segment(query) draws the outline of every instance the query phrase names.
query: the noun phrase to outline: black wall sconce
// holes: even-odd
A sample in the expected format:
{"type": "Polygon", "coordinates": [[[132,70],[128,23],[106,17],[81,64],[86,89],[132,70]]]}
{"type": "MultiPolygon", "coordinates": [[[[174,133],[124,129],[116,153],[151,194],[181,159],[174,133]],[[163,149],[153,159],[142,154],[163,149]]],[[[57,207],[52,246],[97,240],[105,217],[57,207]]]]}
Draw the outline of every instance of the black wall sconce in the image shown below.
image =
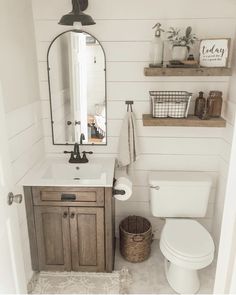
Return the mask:
{"type": "Polygon", "coordinates": [[[73,26],[75,22],[79,22],[83,25],[82,26],[92,25],[96,24],[91,16],[84,13],[82,11],[86,10],[88,6],[88,0],[72,0],[72,6],[73,8],[71,12],[63,16],[59,22],[60,25],[64,25],[73,26]]]}

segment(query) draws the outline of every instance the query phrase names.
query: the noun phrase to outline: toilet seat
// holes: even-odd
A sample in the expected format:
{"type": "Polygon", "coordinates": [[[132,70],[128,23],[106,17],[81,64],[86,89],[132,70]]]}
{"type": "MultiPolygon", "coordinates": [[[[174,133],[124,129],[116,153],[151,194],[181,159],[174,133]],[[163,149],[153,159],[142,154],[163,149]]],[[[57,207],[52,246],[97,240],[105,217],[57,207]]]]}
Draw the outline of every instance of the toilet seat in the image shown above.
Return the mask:
{"type": "Polygon", "coordinates": [[[165,257],[170,261],[175,264],[185,268],[192,269],[200,269],[205,267],[209,265],[212,261],[214,257],[214,252],[215,248],[212,238],[206,229],[200,224],[197,221],[188,219],[167,219],[161,235],[160,246],[162,252],[165,257]]]}

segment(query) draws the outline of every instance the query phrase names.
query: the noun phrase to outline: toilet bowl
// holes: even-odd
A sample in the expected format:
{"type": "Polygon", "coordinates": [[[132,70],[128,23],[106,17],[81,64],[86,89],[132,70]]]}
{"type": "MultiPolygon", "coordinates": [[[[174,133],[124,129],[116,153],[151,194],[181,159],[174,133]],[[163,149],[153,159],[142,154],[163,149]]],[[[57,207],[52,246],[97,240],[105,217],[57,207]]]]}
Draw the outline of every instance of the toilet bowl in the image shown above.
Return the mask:
{"type": "Polygon", "coordinates": [[[187,219],[167,219],[161,235],[160,244],[160,248],[165,258],[165,270],[167,279],[171,287],[178,293],[185,294],[196,293],[200,287],[200,283],[198,275],[198,270],[206,267],[213,261],[215,248],[212,238],[205,228],[195,220],[187,219]]]}
{"type": "Polygon", "coordinates": [[[211,236],[205,228],[193,218],[200,218],[205,217],[207,210],[212,183],[211,177],[205,173],[201,172],[181,172],[177,171],[167,172],[160,171],[158,172],[153,172],[149,174],[150,195],[150,206],[153,216],[161,218],[165,218],[166,222],[161,234],[160,245],[160,249],[165,258],[165,270],[167,279],[170,285],[177,293],[184,294],[194,294],[200,289],[200,283],[198,275],[198,270],[207,267],[213,261],[215,248],[214,243],[211,236]]]}

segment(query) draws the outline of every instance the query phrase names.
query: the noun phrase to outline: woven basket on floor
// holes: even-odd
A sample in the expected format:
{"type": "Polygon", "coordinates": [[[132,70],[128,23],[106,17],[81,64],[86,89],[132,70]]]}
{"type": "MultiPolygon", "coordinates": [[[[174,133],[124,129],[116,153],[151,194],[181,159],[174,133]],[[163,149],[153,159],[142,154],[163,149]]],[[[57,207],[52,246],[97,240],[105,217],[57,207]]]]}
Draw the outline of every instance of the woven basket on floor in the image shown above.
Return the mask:
{"type": "Polygon", "coordinates": [[[146,219],[142,217],[136,216],[129,216],[123,220],[120,224],[119,228],[120,234],[120,251],[122,256],[127,260],[131,262],[141,262],[145,260],[149,257],[151,251],[152,233],[152,228],[150,222],[146,219]]]}

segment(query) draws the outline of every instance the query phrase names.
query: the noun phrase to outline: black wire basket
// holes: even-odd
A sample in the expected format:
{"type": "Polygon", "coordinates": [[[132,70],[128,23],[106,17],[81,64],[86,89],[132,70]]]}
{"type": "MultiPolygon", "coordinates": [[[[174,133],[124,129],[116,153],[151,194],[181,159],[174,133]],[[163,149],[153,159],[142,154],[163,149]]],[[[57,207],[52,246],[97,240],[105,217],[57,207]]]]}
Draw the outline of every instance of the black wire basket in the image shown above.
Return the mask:
{"type": "Polygon", "coordinates": [[[153,117],[158,118],[187,118],[190,105],[190,102],[193,94],[185,91],[150,91],[151,105],[151,112],[153,117]]]}

